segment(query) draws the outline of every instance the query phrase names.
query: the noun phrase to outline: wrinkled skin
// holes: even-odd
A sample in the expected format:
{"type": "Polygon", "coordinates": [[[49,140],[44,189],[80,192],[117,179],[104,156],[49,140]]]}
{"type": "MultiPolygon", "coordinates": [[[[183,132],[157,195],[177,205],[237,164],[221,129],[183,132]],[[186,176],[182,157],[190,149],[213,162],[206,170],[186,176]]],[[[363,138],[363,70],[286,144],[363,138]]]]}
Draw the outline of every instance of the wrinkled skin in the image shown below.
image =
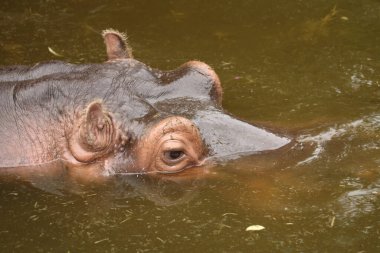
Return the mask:
{"type": "Polygon", "coordinates": [[[153,69],[134,59],[123,35],[113,30],[105,30],[103,35],[107,49],[108,61],[102,64],[75,65],[61,62],[48,62],[30,67],[18,66],[0,69],[0,167],[26,167],[62,160],[74,174],[79,171],[87,177],[120,173],[175,173],[205,164],[208,157],[230,157],[234,155],[248,154],[277,149],[289,143],[289,139],[278,136],[236,119],[225,113],[221,107],[222,97],[222,90],[218,76],[207,64],[196,61],[191,61],[172,71],[165,72],[153,69]]]}

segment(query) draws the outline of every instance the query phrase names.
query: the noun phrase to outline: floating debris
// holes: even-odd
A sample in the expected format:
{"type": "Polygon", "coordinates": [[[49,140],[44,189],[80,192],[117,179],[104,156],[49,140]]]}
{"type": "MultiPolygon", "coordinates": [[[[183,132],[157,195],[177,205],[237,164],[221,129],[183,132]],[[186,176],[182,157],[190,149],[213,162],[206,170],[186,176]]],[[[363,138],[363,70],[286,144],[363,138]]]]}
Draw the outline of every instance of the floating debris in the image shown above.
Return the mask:
{"type": "Polygon", "coordinates": [[[245,231],[259,231],[265,229],[265,227],[260,225],[252,225],[248,227],[247,227],[245,231]]]}
{"type": "Polygon", "coordinates": [[[109,241],[109,238],[105,238],[94,242],[94,244],[97,244],[105,241],[109,241]]]}
{"type": "MultiPolygon", "coordinates": [[[[303,39],[308,41],[312,41],[321,37],[326,37],[329,35],[330,29],[330,25],[337,17],[338,11],[336,5],[325,15],[325,16],[318,20],[310,20],[305,23],[304,33],[302,37],[303,39]]],[[[342,21],[344,18],[341,17],[342,21]]]]}
{"type": "Polygon", "coordinates": [[[235,213],[225,213],[221,216],[232,215],[238,216],[237,215],[239,214],[235,213]]]}
{"type": "Polygon", "coordinates": [[[159,237],[157,237],[155,238],[161,242],[161,243],[165,244],[167,242],[159,237]]]}
{"type": "Polygon", "coordinates": [[[331,219],[329,226],[330,228],[334,227],[336,217],[334,215],[331,219]]]}
{"type": "Polygon", "coordinates": [[[52,54],[58,57],[62,57],[64,56],[56,52],[50,47],[48,47],[48,51],[52,54]]]}

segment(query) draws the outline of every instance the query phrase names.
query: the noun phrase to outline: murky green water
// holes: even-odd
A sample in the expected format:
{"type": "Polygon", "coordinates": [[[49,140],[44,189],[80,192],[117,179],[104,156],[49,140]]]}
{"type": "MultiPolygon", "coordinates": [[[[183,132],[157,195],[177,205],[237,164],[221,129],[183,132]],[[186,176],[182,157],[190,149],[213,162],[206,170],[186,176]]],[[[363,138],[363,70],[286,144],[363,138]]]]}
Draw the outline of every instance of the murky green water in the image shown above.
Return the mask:
{"type": "Polygon", "coordinates": [[[112,178],[102,185],[83,185],[64,177],[47,179],[39,175],[27,181],[10,176],[0,179],[0,252],[9,252],[190,252],[380,252],[380,0],[314,1],[116,1],[77,0],[65,1],[44,0],[38,1],[14,1],[2,0],[0,7],[0,65],[29,64],[54,59],[81,63],[100,62],[105,59],[105,51],[99,31],[111,27],[127,32],[136,58],[156,68],[171,69],[190,59],[199,59],[213,66],[221,78],[224,89],[224,107],[230,112],[248,121],[258,123],[294,138],[297,142],[291,149],[259,156],[246,157],[214,167],[209,173],[192,179],[131,177],[127,178],[112,178]],[[266,229],[256,232],[244,230],[251,225],[262,225],[266,229]],[[59,58],[48,52],[48,46],[64,57],[59,58]]]}

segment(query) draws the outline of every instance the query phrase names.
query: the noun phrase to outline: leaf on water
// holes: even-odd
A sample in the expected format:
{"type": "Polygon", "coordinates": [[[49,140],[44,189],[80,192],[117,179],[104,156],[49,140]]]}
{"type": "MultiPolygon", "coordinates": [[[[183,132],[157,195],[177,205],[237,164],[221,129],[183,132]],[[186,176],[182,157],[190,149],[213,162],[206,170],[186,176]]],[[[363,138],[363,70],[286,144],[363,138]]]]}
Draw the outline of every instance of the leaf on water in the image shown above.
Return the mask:
{"type": "Polygon", "coordinates": [[[248,227],[247,226],[246,231],[259,231],[265,229],[265,227],[260,225],[252,225],[248,227]]]}
{"type": "Polygon", "coordinates": [[[56,52],[50,47],[48,47],[48,51],[52,54],[58,57],[62,57],[64,56],[56,52]]]}

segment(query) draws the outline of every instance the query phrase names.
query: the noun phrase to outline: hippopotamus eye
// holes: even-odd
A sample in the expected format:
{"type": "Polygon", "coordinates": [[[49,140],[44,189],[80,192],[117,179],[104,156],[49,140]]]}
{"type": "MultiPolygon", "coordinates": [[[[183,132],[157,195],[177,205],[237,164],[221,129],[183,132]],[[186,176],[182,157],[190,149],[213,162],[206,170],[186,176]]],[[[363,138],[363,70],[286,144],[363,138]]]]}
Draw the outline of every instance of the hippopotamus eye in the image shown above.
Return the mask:
{"type": "Polygon", "coordinates": [[[167,140],[160,146],[161,159],[163,163],[169,166],[173,166],[178,164],[180,163],[187,158],[185,145],[182,141],[176,140],[167,140]]]}
{"type": "Polygon", "coordinates": [[[177,162],[186,155],[185,154],[182,150],[171,150],[169,151],[165,151],[163,157],[165,162],[169,164],[174,163],[172,162],[177,162]]]}
{"type": "Polygon", "coordinates": [[[181,151],[170,151],[169,153],[170,159],[175,160],[179,158],[179,157],[183,155],[183,152],[181,151]]]}
{"type": "Polygon", "coordinates": [[[173,116],[165,119],[148,129],[137,144],[135,149],[136,161],[136,167],[147,169],[151,171],[165,174],[176,173],[201,164],[204,158],[204,146],[199,131],[190,120],[177,116],[173,116]]]}

